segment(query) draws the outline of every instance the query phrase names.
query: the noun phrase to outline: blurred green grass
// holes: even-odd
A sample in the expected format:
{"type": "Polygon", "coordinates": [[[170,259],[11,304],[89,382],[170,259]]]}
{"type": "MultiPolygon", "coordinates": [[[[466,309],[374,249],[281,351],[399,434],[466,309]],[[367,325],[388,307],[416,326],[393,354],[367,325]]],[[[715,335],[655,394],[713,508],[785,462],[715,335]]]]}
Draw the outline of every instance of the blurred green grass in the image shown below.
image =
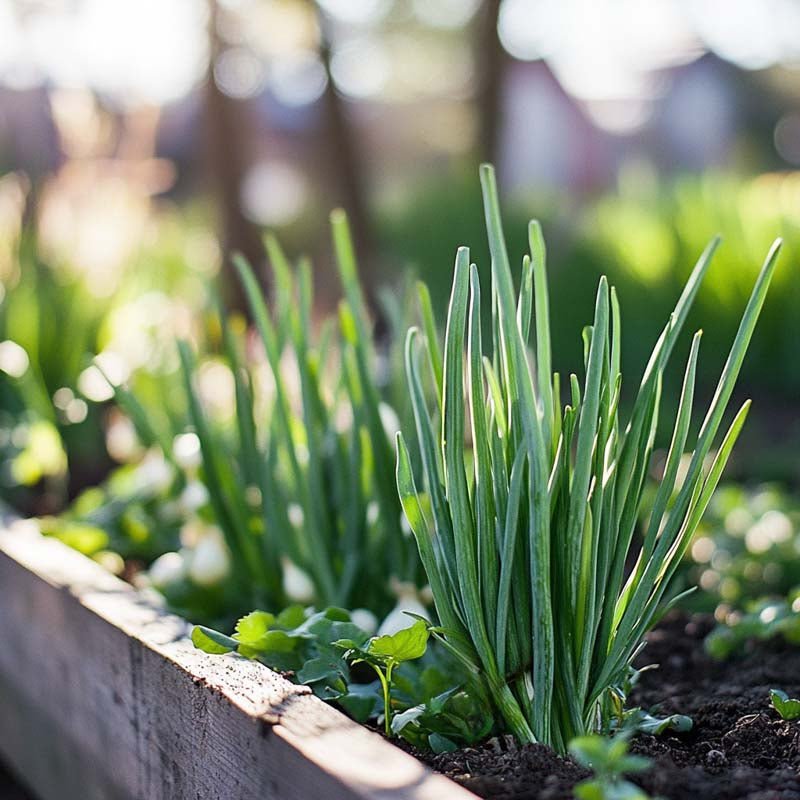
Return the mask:
{"type": "MultiPolygon", "coordinates": [[[[721,233],[723,241],[689,322],[713,320],[704,333],[698,381],[700,395],[712,392],[749,286],[774,236],[783,236],[785,243],[780,265],[741,376],[742,393],[757,400],[729,476],[800,484],[800,423],[795,412],[800,398],[800,283],[794,278],[800,247],[800,173],[777,173],[748,178],[714,172],[661,180],[640,166],[622,171],[617,190],[592,198],[542,190],[507,198],[509,249],[514,263],[521,265],[526,220],[539,217],[547,235],[553,306],[568,311],[552,318],[554,366],[564,374],[582,371],[582,345],[572,323],[590,313],[597,278],[604,273],[617,288],[626,324],[622,360],[624,374],[639,375],[658,331],[655,321],[664,318],[700,252],[713,234],[721,233]]],[[[208,287],[221,263],[204,205],[179,207],[164,204],[154,209],[146,233],[118,268],[113,291],[97,294],[94,275],[68,251],[42,247],[27,227],[14,244],[15,269],[3,274],[0,298],[0,341],[10,340],[25,349],[30,367],[18,378],[0,370],[0,496],[24,512],[56,510],[81,489],[100,480],[119,456],[108,452],[109,401],[94,402],[81,391],[81,376],[94,355],[112,352],[121,359],[147,409],[164,425],[180,410],[170,407],[160,375],[177,369],[173,340],[176,327],[202,338],[202,314],[208,303],[208,287]]],[[[481,201],[469,168],[453,170],[416,187],[413,193],[375,209],[381,262],[361,267],[382,302],[389,338],[402,338],[403,298],[408,296],[411,274],[428,282],[438,322],[444,317],[455,250],[483,227],[481,201]]],[[[286,238],[292,248],[310,253],[317,248],[313,228],[306,225],[286,238]]],[[[471,254],[485,279],[489,269],[488,247],[479,236],[471,254]]],[[[675,405],[678,385],[666,385],[664,403],[675,405]]],[[[634,387],[630,381],[623,389],[623,403],[634,387]]],[[[331,280],[322,267],[322,285],[331,280]]]]}

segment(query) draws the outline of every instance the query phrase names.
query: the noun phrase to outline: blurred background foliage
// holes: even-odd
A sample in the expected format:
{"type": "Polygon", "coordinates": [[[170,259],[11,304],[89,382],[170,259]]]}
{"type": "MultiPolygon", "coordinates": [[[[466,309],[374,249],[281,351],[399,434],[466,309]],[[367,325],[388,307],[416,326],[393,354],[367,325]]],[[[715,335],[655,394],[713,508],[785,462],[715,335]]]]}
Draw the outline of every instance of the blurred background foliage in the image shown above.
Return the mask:
{"type": "MultiPolygon", "coordinates": [[[[231,409],[231,380],[219,358],[219,332],[205,313],[215,281],[234,310],[245,308],[224,254],[237,249],[263,267],[262,233],[274,229],[289,252],[313,257],[320,319],[340,299],[327,226],[328,210],[343,205],[349,213],[380,341],[396,344],[408,317],[405,299],[414,275],[428,282],[440,323],[443,319],[456,246],[468,244],[481,270],[489,270],[476,167],[482,159],[496,162],[505,196],[509,249],[519,264],[531,215],[542,220],[548,244],[556,367],[565,373],[581,370],[581,346],[573,322],[590,314],[598,275],[607,274],[618,289],[625,318],[623,370],[631,391],[662,322],[700,252],[715,232],[725,239],[689,323],[704,326],[699,391],[711,393],[751,283],[773,237],[785,237],[783,260],[742,373],[741,392],[757,399],[729,475],[753,483],[776,481],[776,507],[798,531],[792,495],[800,481],[800,362],[800,283],[796,280],[800,240],[800,4],[797,0],[698,0],[694,2],[615,0],[191,0],[0,0],[0,497],[24,513],[53,514],[79,496],[68,535],[92,555],[113,550],[146,561],[175,546],[187,515],[164,499],[186,490],[185,475],[153,482],[163,470],[117,405],[103,376],[128,383],[161,430],[186,434],[173,339],[187,337],[199,348],[209,404],[231,409]],[[115,467],[122,469],[100,495],[91,488],[115,467]]],[[[736,565],[761,517],[761,491],[733,487],[721,496],[708,522],[710,536],[736,565]],[[736,508],[753,517],[741,534],[728,528],[736,508]]],[[[756,567],[715,567],[710,554],[699,576],[726,603],[729,579],[750,581],[756,567]]],[[[395,358],[388,358],[387,395],[403,418],[402,376],[395,358]]],[[[676,386],[666,386],[666,403],[674,403],[676,386]]]]}

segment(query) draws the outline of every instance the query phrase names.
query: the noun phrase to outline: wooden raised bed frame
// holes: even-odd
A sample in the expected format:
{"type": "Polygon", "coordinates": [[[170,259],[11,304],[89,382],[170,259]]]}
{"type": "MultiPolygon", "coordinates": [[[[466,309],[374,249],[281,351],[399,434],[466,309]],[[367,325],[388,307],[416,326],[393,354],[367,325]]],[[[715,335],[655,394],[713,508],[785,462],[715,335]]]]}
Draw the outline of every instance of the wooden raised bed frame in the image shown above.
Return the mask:
{"type": "Polygon", "coordinates": [[[166,612],[92,561],[55,540],[42,537],[28,521],[0,529],[0,756],[40,800],[211,800],[317,800],[373,799],[388,800],[465,800],[476,796],[428,769],[407,754],[262,665],[236,656],[212,657],[195,650],[187,638],[187,621],[166,612]]]}

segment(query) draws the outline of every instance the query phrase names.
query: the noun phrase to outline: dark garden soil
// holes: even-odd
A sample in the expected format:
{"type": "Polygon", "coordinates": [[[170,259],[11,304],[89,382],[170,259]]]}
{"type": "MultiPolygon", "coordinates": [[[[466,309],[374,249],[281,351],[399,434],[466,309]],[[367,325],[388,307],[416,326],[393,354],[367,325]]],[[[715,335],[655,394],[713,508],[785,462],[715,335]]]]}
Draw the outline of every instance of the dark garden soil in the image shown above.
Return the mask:
{"type": "Polygon", "coordinates": [[[0,763],[0,800],[33,800],[16,782],[12,776],[6,771],[2,763],[0,763]]]}
{"type": "MultiPolygon", "coordinates": [[[[632,750],[652,758],[653,768],[632,779],[652,795],[675,800],[800,800],[800,721],[783,722],[769,703],[769,688],[782,688],[794,697],[800,695],[800,649],[778,641],[755,644],[738,658],[721,664],[706,656],[702,640],[711,628],[712,620],[673,613],[652,633],[639,665],[658,663],[660,668],[643,673],[633,701],[644,708],[690,715],[695,722],[692,732],[656,737],[641,735],[632,742],[632,750]]],[[[572,787],[589,774],[568,759],[561,758],[544,745],[513,747],[497,742],[442,755],[415,753],[430,765],[482,797],[503,800],[566,800],[573,797],[572,787]]]]}

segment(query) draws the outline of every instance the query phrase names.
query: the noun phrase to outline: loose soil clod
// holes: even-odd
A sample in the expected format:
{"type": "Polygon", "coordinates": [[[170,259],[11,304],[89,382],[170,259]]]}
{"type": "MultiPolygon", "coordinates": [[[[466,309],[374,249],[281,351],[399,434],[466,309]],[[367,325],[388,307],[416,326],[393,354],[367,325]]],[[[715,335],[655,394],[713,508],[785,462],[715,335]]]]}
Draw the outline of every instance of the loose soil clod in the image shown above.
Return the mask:
{"type": "MultiPolygon", "coordinates": [[[[690,715],[695,725],[689,734],[636,737],[631,750],[653,759],[653,769],[632,779],[653,796],[680,800],[800,800],[800,721],[786,722],[770,707],[769,688],[782,688],[795,697],[800,691],[800,649],[779,641],[754,644],[744,655],[721,664],[705,654],[702,641],[714,622],[708,618],[691,618],[678,613],[670,615],[650,636],[639,665],[657,663],[660,668],[643,673],[632,701],[645,708],[690,715]]],[[[497,800],[566,800],[573,797],[572,788],[589,773],[541,744],[506,750],[495,743],[442,755],[416,753],[436,769],[482,797],[497,800]]]]}

